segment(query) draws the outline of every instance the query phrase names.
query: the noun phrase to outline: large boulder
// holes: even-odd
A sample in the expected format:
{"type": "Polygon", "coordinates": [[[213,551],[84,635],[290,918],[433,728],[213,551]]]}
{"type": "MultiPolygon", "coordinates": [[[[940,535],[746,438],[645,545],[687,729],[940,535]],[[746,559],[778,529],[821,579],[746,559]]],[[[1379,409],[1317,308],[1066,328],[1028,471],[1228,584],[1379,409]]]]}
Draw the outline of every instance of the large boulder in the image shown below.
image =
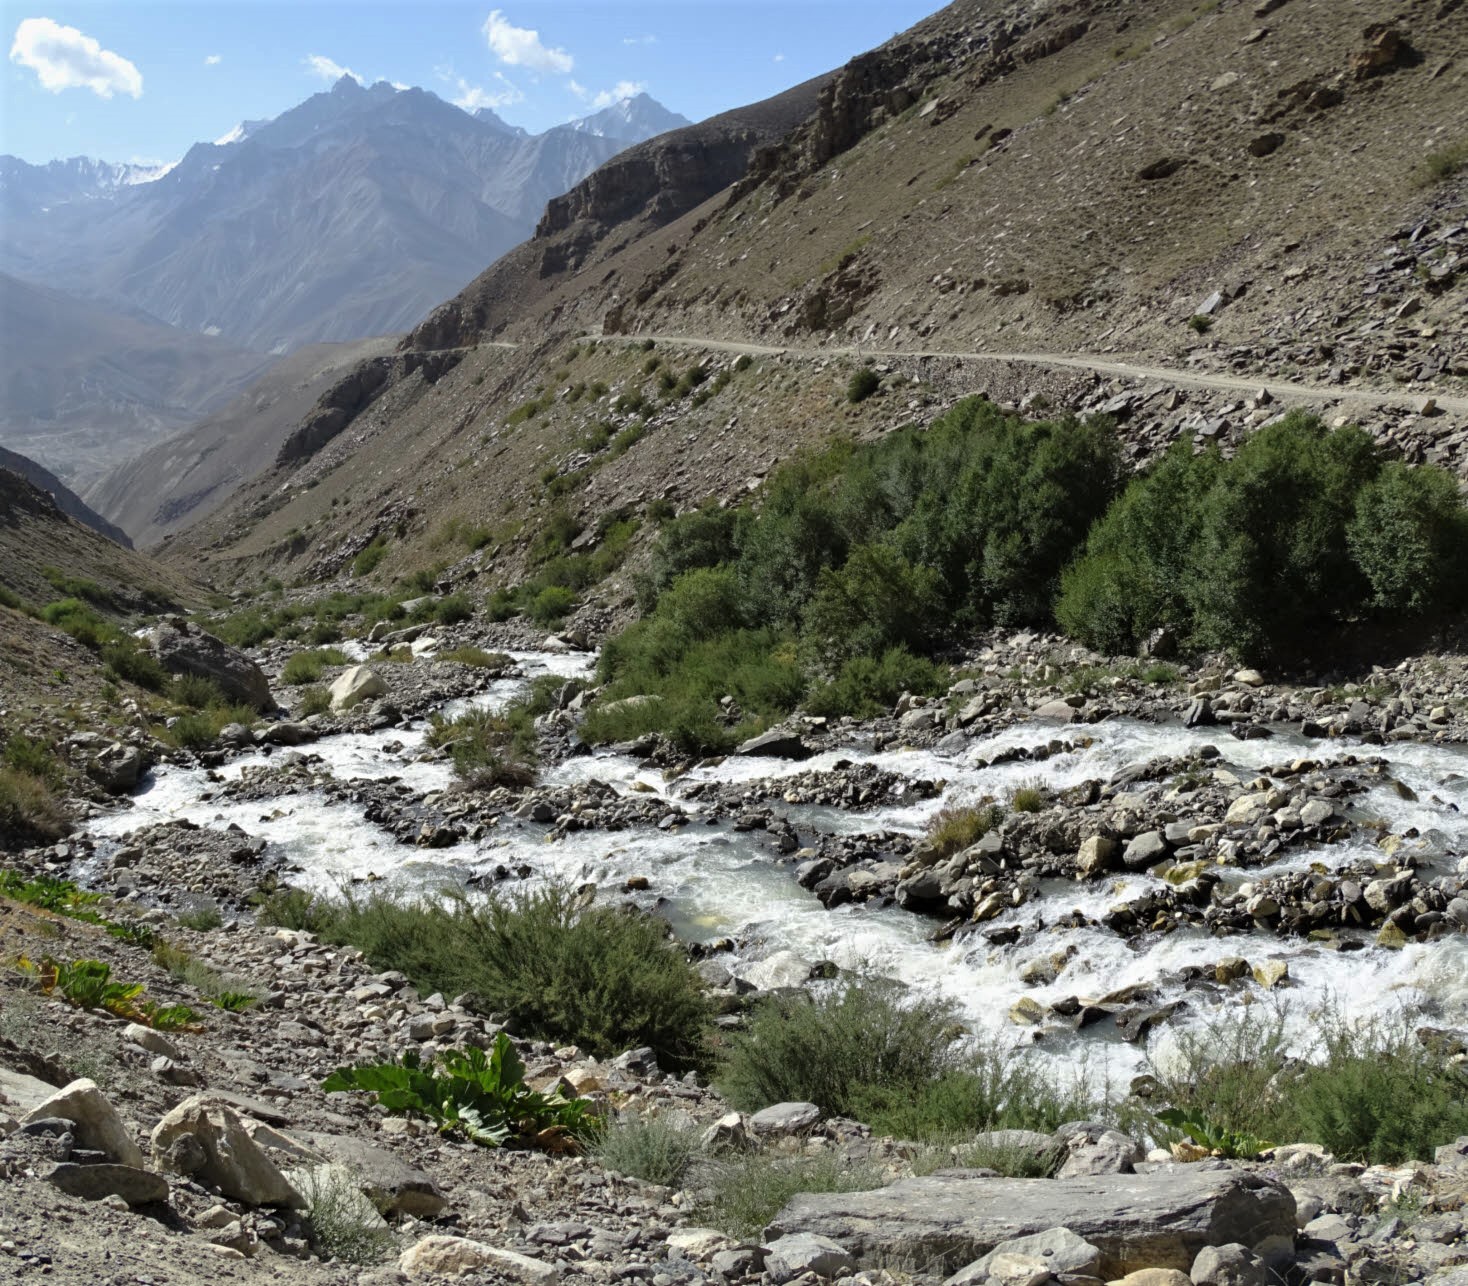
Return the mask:
{"type": "Polygon", "coordinates": [[[1296,1203],[1286,1187],[1250,1172],[1200,1166],[1169,1166],[1146,1174],[1086,1176],[1064,1179],[1002,1179],[980,1174],[951,1173],[908,1179],[873,1192],[797,1195],[777,1214],[765,1232],[767,1239],[805,1231],[832,1237],[866,1266],[897,1260],[931,1263],[951,1272],[985,1255],[1001,1243],[1063,1226],[1099,1250],[1101,1278],[1111,1281],[1141,1268],[1173,1268],[1187,1273],[1202,1248],[1237,1243],[1251,1248],[1276,1237],[1294,1237],[1296,1203]]]}
{"type": "Polygon", "coordinates": [[[346,710],[369,698],[386,694],[388,690],[386,683],[378,673],[368,666],[358,665],[346,671],[332,683],[329,690],[331,707],[334,711],[346,710]]]}
{"type": "Polygon", "coordinates": [[[759,756],[798,760],[809,757],[812,751],[797,732],[775,729],[745,741],[737,747],[735,754],[742,756],[759,756]]]}
{"type": "Polygon", "coordinates": [[[250,1205],[302,1208],[305,1200],[255,1142],[236,1110],[205,1095],[191,1097],[167,1114],[154,1129],[150,1137],[153,1159],[159,1167],[187,1174],[215,1190],[250,1205]]]}
{"type": "Polygon", "coordinates": [[[194,624],[179,617],[167,617],[147,633],[146,640],[154,655],[165,670],[177,675],[193,675],[212,682],[232,701],[247,705],[260,712],[275,708],[267,678],[259,666],[241,652],[194,624]]]}
{"type": "Polygon", "coordinates": [[[115,1108],[92,1080],[82,1078],[72,1082],[34,1107],[22,1118],[22,1122],[59,1118],[73,1123],[76,1142],[83,1148],[104,1153],[109,1159],[122,1165],[141,1169],[144,1165],[144,1155],[125,1127],[115,1108]]]}

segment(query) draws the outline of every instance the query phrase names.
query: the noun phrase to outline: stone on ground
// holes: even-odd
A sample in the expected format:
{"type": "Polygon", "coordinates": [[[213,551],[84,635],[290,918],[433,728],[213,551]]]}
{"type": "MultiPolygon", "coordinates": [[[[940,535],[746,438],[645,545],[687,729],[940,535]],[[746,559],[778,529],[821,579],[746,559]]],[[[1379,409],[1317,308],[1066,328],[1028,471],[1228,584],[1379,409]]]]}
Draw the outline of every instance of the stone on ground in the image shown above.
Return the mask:
{"type": "Polygon", "coordinates": [[[446,1235],[430,1235],[404,1251],[399,1260],[399,1270],[410,1277],[459,1276],[482,1271],[527,1283],[531,1286],[554,1286],[560,1276],[553,1265],[470,1239],[446,1235]]]}
{"type": "Polygon", "coordinates": [[[830,1238],[815,1233],[798,1233],[779,1237],[767,1244],[766,1270],[775,1281],[787,1281],[809,1272],[827,1280],[853,1272],[857,1263],[844,1247],[830,1238]]]}
{"type": "Polygon", "coordinates": [[[1050,1275],[1097,1277],[1101,1256],[1097,1247],[1063,1226],[1038,1233],[1001,1242],[992,1251],[958,1271],[946,1282],[944,1286],[980,1286],[994,1276],[1006,1282],[1013,1282],[1026,1272],[1032,1275],[1037,1271],[1050,1275]]]}
{"type": "Polygon", "coordinates": [[[748,1129],[750,1133],[762,1136],[778,1136],[802,1133],[814,1127],[822,1119],[818,1105],[804,1102],[787,1102],[773,1105],[751,1115],[748,1119],[748,1129]]]}
{"type": "Polygon", "coordinates": [[[232,701],[246,704],[258,711],[271,710],[274,704],[266,677],[258,665],[244,654],[196,625],[180,617],[167,617],[147,634],[149,646],[163,668],[173,674],[193,675],[211,681],[232,701]]]}
{"type": "Polygon", "coordinates": [[[209,1187],[250,1205],[302,1208],[306,1202],[251,1137],[238,1113],[222,1102],[203,1095],[191,1097],[166,1115],[153,1130],[150,1140],[154,1160],[160,1167],[189,1175],[209,1187]]]}
{"type": "Polygon", "coordinates": [[[1189,1274],[1193,1286],[1267,1286],[1269,1274],[1265,1263],[1247,1247],[1236,1243],[1204,1247],[1195,1259],[1189,1274]]]}
{"type": "Polygon", "coordinates": [[[331,708],[335,711],[346,710],[371,697],[385,695],[388,690],[385,682],[378,673],[368,666],[359,665],[347,670],[332,683],[329,690],[331,708]]]}
{"type": "Polygon", "coordinates": [[[159,1174],[133,1166],[111,1163],[84,1165],[65,1162],[55,1165],[45,1176],[47,1182],[68,1195],[91,1201],[100,1200],[110,1196],[120,1197],[130,1207],[167,1202],[170,1190],[167,1180],[159,1174]]]}
{"type": "Polygon", "coordinates": [[[426,1173],[407,1164],[390,1151],[354,1137],[321,1133],[310,1133],[306,1137],[312,1147],[331,1160],[355,1173],[362,1189],[384,1213],[409,1215],[425,1219],[434,1218],[446,1204],[444,1196],[426,1173]]]}
{"type": "Polygon", "coordinates": [[[76,1142],[82,1148],[102,1152],[119,1164],[141,1169],[145,1163],[143,1154],[128,1132],[114,1107],[92,1080],[83,1078],[74,1081],[36,1106],[22,1118],[22,1123],[48,1118],[59,1118],[73,1122],[76,1142]]]}

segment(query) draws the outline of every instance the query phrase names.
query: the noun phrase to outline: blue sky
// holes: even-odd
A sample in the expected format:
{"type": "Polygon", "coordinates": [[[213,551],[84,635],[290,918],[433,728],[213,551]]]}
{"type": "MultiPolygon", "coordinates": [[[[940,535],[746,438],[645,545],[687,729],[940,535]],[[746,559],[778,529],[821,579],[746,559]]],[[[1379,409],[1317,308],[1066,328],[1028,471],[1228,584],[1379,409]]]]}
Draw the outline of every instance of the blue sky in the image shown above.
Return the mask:
{"type": "Polygon", "coordinates": [[[693,120],[781,91],[891,37],[942,5],[940,0],[673,0],[639,4],[610,0],[502,0],[476,4],[457,0],[173,0],[151,3],[105,0],[0,2],[9,58],[0,71],[0,150],[34,163],[79,154],[115,161],[176,161],[193,142],[221,137],[241,120],[276,116],[349,70],[367,83],[381,79],[423,87],[466,106],[488,105],[510,122],[538,132],[640,88],[693,120]]]}

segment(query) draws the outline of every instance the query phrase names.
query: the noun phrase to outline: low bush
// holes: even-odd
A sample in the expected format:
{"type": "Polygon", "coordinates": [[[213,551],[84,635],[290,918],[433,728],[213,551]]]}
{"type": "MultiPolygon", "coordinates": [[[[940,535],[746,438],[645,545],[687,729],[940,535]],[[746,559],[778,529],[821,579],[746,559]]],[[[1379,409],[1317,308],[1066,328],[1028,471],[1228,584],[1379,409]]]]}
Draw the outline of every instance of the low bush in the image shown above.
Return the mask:
{"type": "Polygon", "coordinates": [[[944,668],[901,647],[887,649],[880,657],[857,656],[846,660],[832,679],[811,689],[803,703],[810,713],[818,716],[868,718],[891,710],[903,694],[932,695],[942,690],[946,682],[944,668]]]}
{"type": "Polygon", "coordinates": [[[158,735],[180,749],[200,750],[208,749],[216,744],[220,731],[229,724],[238,723],[248,727],[255,721],[256,713],[251,707],[243,705],[222,705],[180,715],[165,728],[158,731],[158,735]]]}
{"type": "Polygon", "coordinates": [[[379,1263],[391,1255],[397,1244],[396,1239],[376,1208],[363,1191],[363,1185],[354,1173],[339,1166],[302,1167],[291,1179],[305,1200],[305,1213],[313,1246],[323,1260],[335,1260],[341,1263],[365,1266],[379,1263]]]}
{"type": "Polygon", "coordinates": [[[527,613],[536,623],[545,626],[557,625],[573,608],[576,600],[575,592],[567,587],[556,585],[550,585],[540,589],[528,606],[527,613]]]}
{"type": "Polygon", "coordinates": [[[849,402],[855,404],[862,402],[876,393],[880,386],[881,380],[877,372],[869,367],[861,367],[851,376],[847,386],[846,396],[849,402]]]}
{"type": "Polygon", "coordinates": [[[52,786],[60,785],[61,770],[52,748],[41,740],[17,733],[7,739],[0,757],[0,764],[10,769],[30,775],[52,786]]]}
{"type": "Polygon", "coordinates": [[[906,1097],[956,1067],[957,1014],[950,1002],[936,998],[911,1000],[898,985],[875,979],[845,982],[821,996],[776,997],[760,1002],[746,1028],[731,1035],[718,1079],[719,1088],[734,1107],[751,1112],[781,1101],[813,1102],[829,1115],[851,1115],[862,1097],[887,1092],[906,1097]]]}
{"type": "Polygon", "coordinates": [[[115,625],[99,616],[87,604],[76,598],[67,598],[52,603],[43,608],[41,615],[45,622],[59,628],[90,649],[100,651],[104,645],[117,642],[123,637],[115,625]]]}
{"type": "Polygon", "coordinates": [[[268,926],[322,933],[333,921],[332,903],[300,888],[284,887],[261,896],[256,911],[259,922],[268,926]]]}
{"type": "Polygon", "coordinates": [[[1003,821],[1005,811],[999,805],[990,802],[967,806],[949,806],[942,809],[933,817],[924,838],[925,846],[935,851],[941,860],[972,846],[1003,821]]]}
{"type": "Polygon", "coordinates": [[[388,538],[380,533],[372,539],[370,543],[357,553],[353,560],[352,568],[354,576],[363,577],[372,574],[387,556],[388,548],[388,538]]]}
{"type": "Polygon", "coordinates": [[[1033,813],[1041,811],[1046,804],[1049,795],[1042,781],[1030,781],[1020,784],[1012,793],[1009,805],[1009,811],[1017,813],[1033,813]]]}
{"type": "Polygon", "coordinates": [[[350,658],[338,648],[316,648],[292,654],[281,672],[281,682],[290,686],[298,686],[315,683],[321,679],[326,668],[330,666],[342,666],[350,664],[350,658]]]}
{"type": "Polygon", "coordinates": [[[613,1121],[598,1138],[593,1149],[593,1155],[602,1168],[651,1183],[673,1188],[681,1187],[700,1153],[700,1129],[695,1125],[669,1120],[659,1116],[640,1116],[632,1120],[613,1121]]]}
{"type": "Polygon", "coordinates": [[[539,893],[459,892],[438,900],[400,901],[381,895],[348,895],[332,905],[323,938],[359,947],[376,968],[401,970],[423,992],[474,993],[487,1011],[506,1016],[524,1034],[575,1045],[600,1058],[634,1047],[651,1046],[663,1067],[678,1071],[701,1064],[708,1009],[700,979],[661,922],[645,915],[607,907],[580,906],[571,890],[552,888],[539,893]]]}
{"type": "Polygon", "coordinates": [[[1152,1097],[1175,1112],[1172,1129],[1244,1149],[1287,1142],[1317,1142],[1341,1160],[1388,1164],[1431,1158],[1436,1148],[1468,1131],[1468,1079],[1439,1052],[1416,1040],[1414,1026],[1403,1013],[1351,1021],[1329,1006],[1305,1027],[1316,1035],[1299,1060],[1291,1056],[1286,1008],[1265,1012],[1258,1006],[1183,1033],[1174,1042],[1164,1066],[1158,1066],[1159,1091],[1152,1097]]]}
{"type": "Polygon", "coordinates": [[[325,687],[315,685],[305,687],[300,691],[297,711],[303,718],[328,712],[331,707],[331,695],[325,687]]]}
{"type": "Polygon", "coordinates": [[[340,1068],[321,1085],[324,1092],[367,1091],[392,1114],[421,1117],[434,1122],[442,1133],[458,1133],[483,1146],[496,1147],[506,1144],[537,1147],[554,1152],[577,1152],[596,1133],[597,1123],[584,1099],[567,1100],[533,1090],[524,1081],[525,1068],[509,1036],[501,1031],[489,1052],[472,1046],[463,1050],[442,1050],[426,1064],[416,1050],[404,1053],[400,1062],[340,1068]]]}
{"type": "Polygon", "coordinates": [[[104,609],[112,609],[117,605],[115,595],[91,579],[67,575],[54,567],[48,566],[42,568],[42,574],[49,584],[64,598],[84,600],[104,609]]]}
{"type": "Polygon", "coordinates": [[[439,600],[434,609],[434,617],[440,625],[453,625],[469,620],[473,614],[473,607],[465,593],[459,592],[447,596],[439,600]]]}
{"type": "Polygon", "coordinates": [[[486,788],[497,784],[522,785],[533,780],[538,757],[537,740],[532,717],[522,705],[514,704],[502,711],[495,712],[474,708],[450,719],[437,712],[430,716],[426,739],[430,746],[448,748],[458,777],[472,787],[486,788]]]}
{"type": "Polygon", "coordinates": [[[101,654],[107,676],[114,681],[126,681],[151,692],[161,692],[169,685],[170,677],[155,657],[149,652],[141,648],[133,638],[125,636],[116,641],[104,644],[101,654]]]}
{"type": "Polygon", "coordinates": [[[195,709],[204,709],[215,706],[228,704],[228,699],[220,688],[213,682],[195,674],[179,674],[174,677],[169,687],[168,695],[175,703],[195,709]]]}

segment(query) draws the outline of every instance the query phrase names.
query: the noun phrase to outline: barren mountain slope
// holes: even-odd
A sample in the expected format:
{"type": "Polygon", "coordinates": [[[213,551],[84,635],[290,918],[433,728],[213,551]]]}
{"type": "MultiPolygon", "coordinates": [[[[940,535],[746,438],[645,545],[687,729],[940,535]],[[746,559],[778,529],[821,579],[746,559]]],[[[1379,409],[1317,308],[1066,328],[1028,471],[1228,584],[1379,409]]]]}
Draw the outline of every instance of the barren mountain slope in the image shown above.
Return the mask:
{"type": "Polygon", "coordinates": [[[471,561],[509,577],[554,506],[565,506],[587,526],[612,507],[665,494],[679,504],[737,493],[772,462],[837,431],[874,433],[974,390],[1017,401],[1029,394],[1122,417],[1132,459],[1148,459],[1183,431],[1229,443],[1278,409],[1239,394],[1271,382],[1366,426],[1390,449],[1468,469],[1462,267],[1468,246],[1461,181],[1433,178],[1423,158],[1467,136],[1463,24],[1439,4],[1409,6],[1393,31],[1362,36],[1372,16],[1366,3],[1146,4],[1098,0],[987,13],[964,0],[823,81],[793,92],[783,143],[752,149],[743,179],[685,212],[698,168],[687,130],[629,152],[550,207],[537,236],[432,315],[403,345],[402,372],[314,458],[290,460],[177,544],[177,559],[199,550],[231,581],[277,562],[308,578],[330,574],[377,532],[395,532],[388,573],[454,560],[454,546],[433,535],[455,518],[498,533],[471,561]],[[880,354],[883,395],[855,410],[844,403],[844,382],[861,354],[880,354]],[[695,366],[731,381],[704,407],[660,383],[695,366]],[[717,338],[771,347],[748,373],[734,373],[735,354],[698,347],[717,338]],[[566,357],[577,335],[621,330],[591,356],[566,357]],[[1440,398],[1449,415],[1432,420],[1407,413],[1408,396],[1440,398]],[[648,416],[616,455],[603,440],[648,416]],[[492,336],[526,345],[513,355],[479,347],[492,336]],[[1354,396],[1365,391],[1398,399],[1394,410],[1354,396]],[[982,354],[1033,354],[1025,363],[979,360],[982,354]],[[649,357],[635,340],[665,336],[649,357]],[[661,158],[634,174],[638,153],[661,158]],[[657,183],[660,164],[680,181],[657,183]]]}
{"type": "Polygon", "coordinates": [[[189,428],[154,445],[112,471],[88,490],[91,502],[126,529],[141,548],[155,544],[181,525],[195,521],[224,502],[238,485],[268,467],[282,443],[324,390],[357,361],[389,350],[394,340],[380,339],[348,344],[311,346],[291,354],[225,406],[189,428]]]}
{"type": "Polygon", "coordinates": [[[127,534],[92,509],[53,474],[24,455],[0,447],[0,467],[23,477],[41,491],[49,493],[64,513],[118,544],[131,548],[131,542],[127,534]]]}

